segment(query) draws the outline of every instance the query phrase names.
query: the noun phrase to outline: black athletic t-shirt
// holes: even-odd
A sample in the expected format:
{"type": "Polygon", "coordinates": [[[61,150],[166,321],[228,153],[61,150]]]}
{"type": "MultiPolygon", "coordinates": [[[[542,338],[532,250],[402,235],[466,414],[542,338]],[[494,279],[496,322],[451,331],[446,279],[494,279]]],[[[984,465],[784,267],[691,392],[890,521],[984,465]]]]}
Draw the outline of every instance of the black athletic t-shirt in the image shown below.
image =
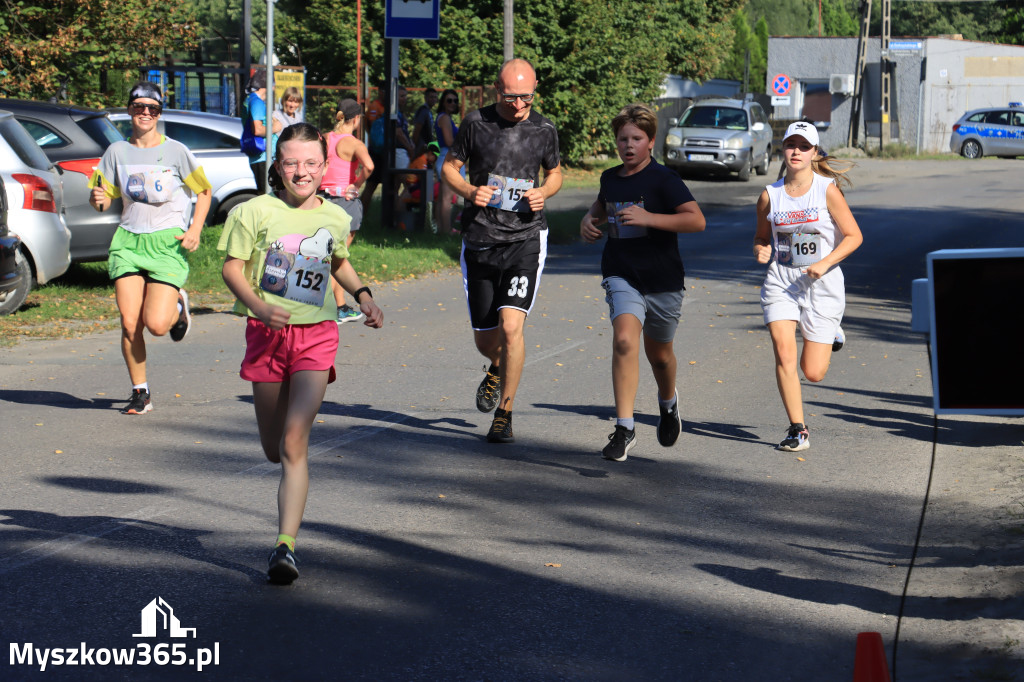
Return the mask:
{"type": "Polygon", "coordinates": [[[678,246],[678,233],[651,228],[617,228],[613,223],[616,204],[640,204],[650,213],[673,214],[677,206],[694,200],[693,196],[676,172],[651,160],[649,165],[636,174],[624,177],[618,175],[621,165],[602,172],[598,200],[605,206],[609,216],[608,237],[602,256],[602,277],[622,277],[643,294],[682,290],[684,285],[684,269],[678,246]]]}
{"type": "MultiPolygon", "coordinates": [[[[552,122],[534,111],[523,121],[514,123],[500,117],[494,104],[470,113],[465,117],[449,154],[466,164],[469,182],[476,186],[488,185],[488,174],[533,181],[535,187],[541,186],[540,168],[547,170],[557,167],[560,163],[557,133],[552,122]]],[[[471,204],[464,208],[462,216],[463,239],[468,243],[481,245],[522,241],[547,228],[543,211],[510,211],[488,206],[481,208],[471,204]]]]}

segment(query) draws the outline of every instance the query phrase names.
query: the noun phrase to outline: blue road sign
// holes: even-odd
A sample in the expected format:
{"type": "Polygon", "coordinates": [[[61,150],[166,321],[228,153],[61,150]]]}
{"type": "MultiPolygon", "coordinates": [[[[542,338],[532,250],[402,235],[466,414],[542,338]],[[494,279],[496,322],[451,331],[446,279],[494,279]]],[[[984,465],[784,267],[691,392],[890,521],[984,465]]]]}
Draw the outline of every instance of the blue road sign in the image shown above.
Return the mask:
{"type": "Polygon", "coordinates": [[[438,40],[440,13],[439,0],[386,0],[385,38],[392,39],[413,39],[438,40]]]}

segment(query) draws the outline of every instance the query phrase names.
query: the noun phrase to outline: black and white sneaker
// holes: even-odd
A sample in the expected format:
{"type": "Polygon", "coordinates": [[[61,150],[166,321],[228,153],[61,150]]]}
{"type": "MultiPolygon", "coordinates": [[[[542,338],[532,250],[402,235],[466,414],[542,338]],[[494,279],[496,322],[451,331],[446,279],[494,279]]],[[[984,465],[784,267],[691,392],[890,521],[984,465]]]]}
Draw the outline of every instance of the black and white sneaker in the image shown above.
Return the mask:
{"type": "Polygon", "coordinates": [[[677,392],[675,402],[670,409],[666,409],[659,406],[660,412],[660,418],[657,427],[657,437],[659,444],[665,447],[669,447],[676,442],[681,431],[681,418],[678,411],[678,394],[677,392]]]}
{"type": "Polygon", "coordinates": [[[296,557],[286,544],[282,543],[277,546],[269,557],[267,571],[269,582],[280,585],[286,585],[290,584],[300,576],[296,564],[296,557]]]}
{"type": "Polygon", "coordinates": [[[183,289],[179,289],[178,294],[181,307],[178,319],[170,329],[169,334],[172,340],[176,342],[180,341],[189,333],[191,326],[191,315],[189,309],[189,302],[187,292],[183,289]]]}
{"type": "Polygon", "coordinates": [[[627,453],[636,444],[635,430],[630,430],[620,425],[616,425],[613,433],[608,436],[610,443],[603,448],[602,455],[605,459],[613,461],[623,461],[627,459],[627,453]]]}
{"type": "Polygon", "coordinates": [[[842,349],[844,345],[845,341],[845,333],[841,327],[837,327],[837,329],[834,341],[832,345],[832,352],[836,352],[842,349]]]}
{"type": "Polygon", "coordinates": [[[809,432],[806,426],[802,423],[790,424],[786,437],[777,447],[778,450],[792,452],[797,452],[809,449],[809,432]]]}
{"type": "Polygon", "coordinates": [[[514,438],[512,428],[512,412],[497,408],[492,423],[487,435],[487,441],[491,443],[510,443],[514,442],[514,438]]]}
{"type": "Polygon", "coordinates": [[[488,368],[484,368],[485,376],[478,387],[476,394],[476,404],[479,411],[486,413],[494,410],[498,402],[500,395],[500,375],[497,373],[491,373],[488,368]]]}
{"type": "Polygon", "coordinates": [[[149,413],[153,408],[151,401],[151,394],[146,389],[133,389],[127,405],[121,411],[122,414],[135,415],[149,413]]]}

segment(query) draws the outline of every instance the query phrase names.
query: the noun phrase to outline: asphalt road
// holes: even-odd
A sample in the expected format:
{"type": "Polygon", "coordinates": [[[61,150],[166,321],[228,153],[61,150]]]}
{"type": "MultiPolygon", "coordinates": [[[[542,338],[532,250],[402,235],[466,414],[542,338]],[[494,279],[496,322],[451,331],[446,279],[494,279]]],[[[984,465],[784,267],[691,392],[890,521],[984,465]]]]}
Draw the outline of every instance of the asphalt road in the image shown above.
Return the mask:
{"type": "MultiPolygon", "coordinates": [[[[706,233],[681,237],[689,284],[676,345],[684,433],[673,449],[657,446],[655,383],[643,366],[637,406],[638,443],[625,463],[606,462],[598,455],[612,429],[610,327],[598,277],[599,248],[579,244],[553,248],[527,332],[527,364],[515,411],[515,445],[491,445],[482,440],[490,417],[474,410],[473,396],[483,364],[473,347],[458,273],[383,286],[374,295],[387,315],[384,330],[344,325],[337,370],[311,439],[311,494],[298,544],[301,578],[287,589],[265,584],[265,561],[276,534],[277,469],[259,451],[248,384],[237,378],[244,324],[228,314],[199,315],[186,341],[150,344],[150,380],[155,410],[137,418],[117,414],[128,393],[116,332],[63,341],[26,341],[0,352],[4,474],[0,480],[0,627],[7,652],[0,666],[2,679],[683,680],[850,680],[858,631],[880,631],[898,680],[962,679],[1020,661],[1021,566],[991,545],[1007,541],[999,501],[1021,496],[1019,419],[934,418],[925,337],[909,332],[911,280],[925,275],[924,254],[935,249],[1024,245],[1019,162],[987,160],[979,162],[861,162],[849,200],[866,242],[846,265],[848,341],[823,383],[803,388],[813,449],[798,455],[773,450],[786,427],[758,299],[763,271],[749,255],[757,183],[690,182],[710,221],[706,233]],[[218,655],[200,674],[190,665],[30,665],[15,661],[29,646],[93,650],[183,644],[172,661],[218,655]],[[141,611],[159,596],[194,637],[146,637],[141,611]],[[938,509],[917,536],[926,498],[938,509]]],[[[570,210],[588,197],[567,191],[551,209],[570,210]]]]}

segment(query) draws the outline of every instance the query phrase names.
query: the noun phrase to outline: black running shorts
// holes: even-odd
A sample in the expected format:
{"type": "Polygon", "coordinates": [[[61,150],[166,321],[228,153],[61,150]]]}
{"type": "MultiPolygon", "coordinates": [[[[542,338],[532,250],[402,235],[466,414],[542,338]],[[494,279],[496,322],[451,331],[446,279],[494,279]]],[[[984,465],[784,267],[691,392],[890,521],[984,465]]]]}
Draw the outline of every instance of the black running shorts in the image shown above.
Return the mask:
{"type": "Polygon", "coordinates": [[[526,240],[522,241],[491,245],[484,248],[463,245],[461,264],[472,329],[477,330],[495,329],[499,323],[498,311],[502,308],[513,308],[529,314],[535,300],[546,257],[548,230],[543,230],[526,240]]]}

